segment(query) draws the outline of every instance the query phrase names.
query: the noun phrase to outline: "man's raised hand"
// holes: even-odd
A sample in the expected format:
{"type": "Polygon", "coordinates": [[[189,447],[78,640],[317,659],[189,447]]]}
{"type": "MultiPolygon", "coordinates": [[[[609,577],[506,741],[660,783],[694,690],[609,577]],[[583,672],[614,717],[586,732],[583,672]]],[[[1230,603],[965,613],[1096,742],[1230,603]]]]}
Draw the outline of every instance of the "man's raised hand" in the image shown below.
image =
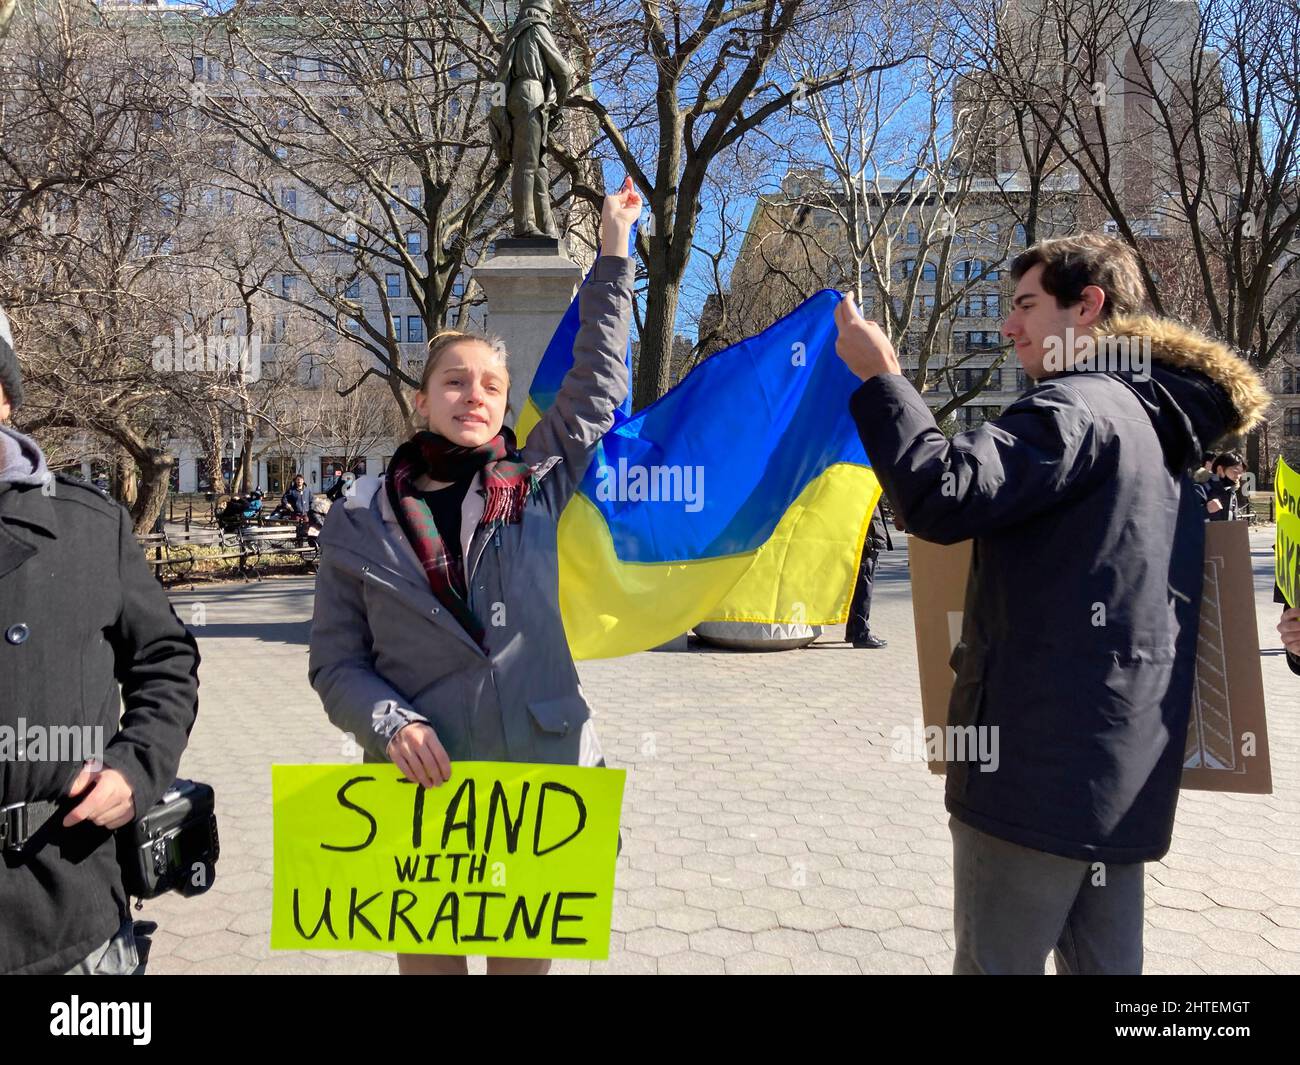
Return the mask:
{"type": "Polygon", "coordinates": [[[838,355],[855,375],[865,381],[881,374],[901,374],[901,368],[889,338],[875,321],[864,319],[857,307],[852,293],[846,293],[835,309],[835,320],[838,330],[836,349],[838,355]]]}

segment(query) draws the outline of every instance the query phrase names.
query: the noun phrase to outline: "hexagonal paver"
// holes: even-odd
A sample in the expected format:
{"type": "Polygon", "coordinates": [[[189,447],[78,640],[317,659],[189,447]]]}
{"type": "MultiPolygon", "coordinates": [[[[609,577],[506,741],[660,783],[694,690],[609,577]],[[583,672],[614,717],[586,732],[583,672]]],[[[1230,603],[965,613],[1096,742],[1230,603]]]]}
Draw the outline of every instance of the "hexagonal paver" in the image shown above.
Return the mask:
{"type": "Polygon", "coordinates": [[[812,932],[817,932],[838,926],[839,920],[835,913],[815,907],[801,906],[778,910],[778,919],[782,927],[812,932]]]}
{"type": "Polygon", "coordinates": [[[721,927],[717,927],[694,933],[689,936],[690,950],[726,958],[736,956],[752,950],[752,934],[721,927]]]}
{"type": "Polygon", "coordinates": [[[686,935],[673,930],[656,927],[627,933],[625,940],[626,949],[631,952],[656,958],[685,951],[689,945],[686,935]]]}
{"type": "Polygon", "coordinates": [[[819,946],[823,951],[857,958],[882,950],[883,946],[877,933],[858,928],[844,927],[834,927],[818,932],[816,937],[819,946]]]}
{"type": "Polygon", "coordinates": [[[926,961],[920,956],[888,950],[883,950],[857,959],[863,974],[915,974],[928,975],[931,971],[926,961]]]}
{"type": "Polygon", "coordinates": [[[816,953],[818,949],[816,937],[812,933],[788,928],[779,928],[755,933],[753,939],[755,949],[761,952],[790,957],[800,954],[816,953]]]}
{"type": "Polygon", "coordinates": [[[687,933],[699,932],[717,925],[717,916],[714,911],[690,906],[658,911],[656,923],[661,927],[687,933]]]}
{"type": "Polygon", "coordinates": [[[913,954],[921,958],[945,951],[948,946],[939,933],[923,929],[904,926],[882,930],[879,934],[884,949],[901,953],[913,954]]]}
{"type": "Polygon", "coordinates": [[[775,911],[755,906],[744,905],[732,907],[718,913],[717,918],[720,927],[743,932],[756,932],[777,927],[778,919],[775,911]]]}
{"type": "Polygon", "coordinates": [[[732,956],[725,959],[725,970],[727,974],[746,975],[779,974],[788,974],[793,972],[793,966],[790,958],[754,951],[749,951],[742,954],[732,956]]]}

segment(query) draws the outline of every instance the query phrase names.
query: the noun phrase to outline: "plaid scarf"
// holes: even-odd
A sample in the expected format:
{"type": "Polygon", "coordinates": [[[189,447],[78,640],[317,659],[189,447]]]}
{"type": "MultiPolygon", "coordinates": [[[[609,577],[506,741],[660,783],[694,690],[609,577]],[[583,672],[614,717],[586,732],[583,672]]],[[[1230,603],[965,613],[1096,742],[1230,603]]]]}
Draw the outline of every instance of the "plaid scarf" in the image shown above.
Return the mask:
{"type": "Polygon", "coordinates": [[[414,483],[423,474],[436,481],[455,482],[482,472],[487,494],[480,528],[494,523],[511,524],[521,522],[525,500],[538,484],[528,464],[516,460],[515,436],[507,426],[495,438],[475,448],[456,445],[439,434],[423,430],[399,447],[389,465],[385,485],[393,511],[422,565],[433,593],[481,647],[486,631],[469,607],[467,586],[458,543],[449,550],[424,499],[420,497],[414,483]]]}

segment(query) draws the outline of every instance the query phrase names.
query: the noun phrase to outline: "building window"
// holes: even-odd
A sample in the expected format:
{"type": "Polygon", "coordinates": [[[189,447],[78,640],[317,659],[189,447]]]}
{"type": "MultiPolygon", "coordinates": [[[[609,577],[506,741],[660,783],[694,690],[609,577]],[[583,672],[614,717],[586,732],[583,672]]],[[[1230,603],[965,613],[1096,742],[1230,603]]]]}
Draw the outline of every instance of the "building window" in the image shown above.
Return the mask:
{"type": "Polygon", "coordinates": [[[389,273],[385,275],[385,285],[386,295],[391,298],[397,298],[401,296],[401,275],[397,273],[389,273]]]}
{"type": "Polygon", "coordinates": [[[962,317],[981,318],[995,318],[1000,316],[1000,295],[995,293],[976,293],[966,295],[958,304],[958,315],[962,317]]]}
{"type": "Polygon", "coordinates": [[[297,207],[297,195],[294,189],[285,188],[281,190],[281,207],[286,211],[290,213],[296,213],[297,207]]]}
{"type": "Polygon", "coordinates": [[[407,316],[407,332],[406,339],[408,343],[417,343],[424,341],[424,326],[422,318],[415,315],[407,316]]]}
{"type": "Polygon", "coordinates": [[[1000,333],[992,330],[957,332],[954,336],[956,351],[964,353],[996,350],[1001,347],[1002,341],[1000,333]]]}
{"type": "Polygon", "coordinates": [[[1286,410],[1284,416],[1284,435],[1291,436],[1300,436],[1300,407],[1291,407],[1286,410]]]}
{"type": "Polygon", "coordinates": [[[356,279],[347,285],[345,292],[345,298],[356,300],[360,298],[360,290],[361,288],[360,279],[356,279]]]}
{"type": "Polygon", "coordinates": [[[1300,393],[1300,369],[1289,365],[1284,365],[1282,372],[1280,393],[1290,395],[1300,393]]]}
{"type": "Polygon", "coordinates": [[[912,258],[900,260],[895,266],[894,275],[896,280],[906,280],[915,272],[916,266],[916,260],[912,258]]]}
{"type": "Polygon", "coordinates": [[[421,186],[410,186],[407,190],[407,198],[413,208],[419,208],[421,205],[421,186]]]}
{"type": "Polygon", "coordinates": [[[421,252],[421,235],[419,231],[411,231],[406,234],[406,248],[408,253],[415,256],[421,252]]]}
{"type": "Polygon", "coordinates": [[[937,268],[934,263],[928,261],[923,264],[921,274],[922,281],[932,283],[937,282],[937,268]]]}
{"type": "Polygon", "coordinates": [[[294,297],[296,286],[296,275],[292,274],[283,274],[281,281],[281,296],[287,300],[294,297]]]}
{"type": "Polygon", "coordinates": [[[1021,246],[1025,245],[1027,241],[1026,228],[1023,224],[1016,224],[1014,228],[1014,243],[1021,246]]]}
{"type": "Polygon", "coordinates": [[[1000,272],[996,265],[977,259],[969,259],[956,262],[953,269],[953,279],[956,281],[995,280],[999,278],[1000,272]]]}
{"type": "Polygon", "coordinates": [[[920,239],[919,226],[915,221],[907,224],[906,235],[906,244],[912,246],[918,245],[920,239]]]}
{"type": "Polygon", "coordinates": [[[957,393],[965,393],[981,387],[990,391],[1000,391],[1002,387],[1002,372],[1000,368],[993,369],[989,373],[988,381],[981,386],[981,381],[985,372],[985,368],[977,367],[964,367],[955,371],[954,378],[957,393]]]}
{"type": "Polygon", "coordinates": [[[1028,376],[1023,368],[1017,367],[1015,371],[1016,389],[1022,392],[1028,389],[1030,382],[1028,376]]]}

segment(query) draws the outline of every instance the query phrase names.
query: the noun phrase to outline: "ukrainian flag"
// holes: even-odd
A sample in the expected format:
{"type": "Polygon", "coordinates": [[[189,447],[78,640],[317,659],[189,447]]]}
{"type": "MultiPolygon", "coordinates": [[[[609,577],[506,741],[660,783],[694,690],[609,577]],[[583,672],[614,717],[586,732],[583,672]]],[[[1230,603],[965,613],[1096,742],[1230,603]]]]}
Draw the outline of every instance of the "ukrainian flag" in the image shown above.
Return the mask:
{"type": "MultiPolygon", "coordinates": [[[[833,624],[845,621],[861,548],[880,490],[848,410],[848,398],[860,383],[836,355],[833,310],[841,294],[824,289],[758,335],[712,355],[652,406],[631,416],[629,398],[597,448],[583,482],[562,516],[558,532],[561,609],[574,658],[614,657],[658,646],[706,620],[833,624]]],[[[575,297],[542,359],[515,432],[521,442],[553,400],[570,365],[580,317],[575,297]]]]}

